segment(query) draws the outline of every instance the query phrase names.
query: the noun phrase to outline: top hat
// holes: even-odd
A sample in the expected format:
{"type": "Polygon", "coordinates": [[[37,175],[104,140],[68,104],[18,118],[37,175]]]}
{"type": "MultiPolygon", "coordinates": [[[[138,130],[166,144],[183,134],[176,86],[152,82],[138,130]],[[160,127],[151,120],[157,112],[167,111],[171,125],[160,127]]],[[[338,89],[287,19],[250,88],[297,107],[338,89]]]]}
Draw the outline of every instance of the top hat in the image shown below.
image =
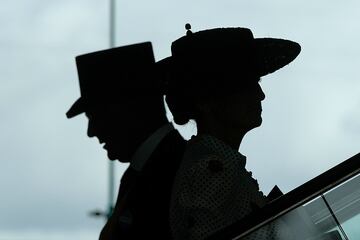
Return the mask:
{"type": "Polygon", "coordinates": [[[82,55],[76,57],[76,62],[80,87],[81,96],[72,106],[66,114],[69,119],[85,111],[94,105],[99,104],[120,103],[130,96],[135,97],[148,97],[152,95],[157,95],[161,94],[160,84],[153,74],[155,62],[151,42],[142,43],[124,46],[101,51],[94,52],[82,55]]]}
{"type": "MultiPolygon", "coordinates": [[[[161,60],[158,64],[164,71],[171,72],[176,77],[168,79],[170,87],[178,88],[187,87],[186,92],[210,89],[214,90],[222,87],[233,90],[251,80],[256,80],[283,67],[293,61],[301,51],[301,47],[298,43],[288,40],[272,38],[254,38],[250,29],[237,27],[235,28],[220,28],[205,30],[193,33],[189,30],[186,35],[173,42],[171,48],[172,56],[161,60]],[[191,78],[177,78],[176,76],[185,75],[194,76],[191,78]]],[[[189,29],[189,24],[187,24],[187,29],[189,29]]]]}

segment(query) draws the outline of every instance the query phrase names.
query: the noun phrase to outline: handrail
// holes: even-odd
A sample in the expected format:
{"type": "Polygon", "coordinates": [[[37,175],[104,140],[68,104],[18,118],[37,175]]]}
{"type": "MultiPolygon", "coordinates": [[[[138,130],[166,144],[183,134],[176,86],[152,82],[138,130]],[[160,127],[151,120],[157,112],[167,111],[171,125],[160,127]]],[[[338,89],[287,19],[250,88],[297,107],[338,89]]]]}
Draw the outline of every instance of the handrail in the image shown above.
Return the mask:
{"type": "Polygon", "coordinates": [[[232,239],[239,239],[283,215],[292,210],[300,206],[333,188],[334,187],[344,182],[359,173],[360,173],[360,153],[357,154],[325,172],[307,182],[284,195],[276,199],[260,209],[256,211],[239,221],[217,232],[207,239],[210,240],[214,240],[219,239],[223,240],[232,239]]]}

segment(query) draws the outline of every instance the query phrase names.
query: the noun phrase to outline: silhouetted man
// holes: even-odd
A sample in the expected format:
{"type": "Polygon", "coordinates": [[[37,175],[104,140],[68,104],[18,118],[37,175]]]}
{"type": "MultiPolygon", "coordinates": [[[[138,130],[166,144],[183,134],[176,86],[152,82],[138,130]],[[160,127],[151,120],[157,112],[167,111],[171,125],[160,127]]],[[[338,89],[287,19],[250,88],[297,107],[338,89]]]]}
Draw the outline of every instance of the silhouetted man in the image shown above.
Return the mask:
{"type": "Polygon", "coordinates": [[[76,58],[81,92],[81,96],[67,113],[68,119],[84,112],[89,119],[88,132],[88,137],[97,137],[107,151],[109,159],[131,163],[122,178],[117,201],[113,214],[101,232],[100,239],[139,239],[143,237],[165,239],[170,238],[168,215],[171,188],[174,176],[184,148],[184,141],[166,118],[163,100],[163,87],[162,82],[157,74],[151,44],[147,42],[81,55],[76,58]]]}

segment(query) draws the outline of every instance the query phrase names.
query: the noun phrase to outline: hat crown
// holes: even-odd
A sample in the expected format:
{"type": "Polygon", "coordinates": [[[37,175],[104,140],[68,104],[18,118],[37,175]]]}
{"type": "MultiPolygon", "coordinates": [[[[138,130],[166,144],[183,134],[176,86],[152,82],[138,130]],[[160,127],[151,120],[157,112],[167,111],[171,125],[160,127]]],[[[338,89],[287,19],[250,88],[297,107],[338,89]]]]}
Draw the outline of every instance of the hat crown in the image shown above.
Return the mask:
{"type": "Polygon", "coordinates": [[[134,44],[100,51],[84,54],[76,57],[76,62],[80,87],[81,97],[72,107],[68,112],[68,117],[72,117],[84,111],[93,104],[104,103],[121,103],[122,99],[130,97],[142,97],[146,95],[160,95],[160,86],[159,79],[154,77],[153,73],[155,61],[151,42],[144,42],[142,43],[134,44]]]}
{"type": "Polygon", "coordinates": [[[238,28],[218,28],[207,30],[203,30],[192,34],[188,34],[184,36],[173,42],[171,48],[172,52],[172,56],[177,57],[191,57],[197,54],[205,54],[211,51],[214,53],[218,54],[225,51],[234,50],[241,48],[247,48],[251,43],[254,39],[253,35],[250,29],[237,27],[238,28]]]}
{"type": "Polygon", "coordinates": [[[82,97],[91,101],[93,100],[98,101],[112,95],[120,96],[126,94],[130,94],[144,89],[155,88],[156,84],[151,83],[155,78],[151,78],[149,72],[155,62],[151,42],[145,42],[143,43],[135,44],[81,55],[76,57],[76,62],[80,86],[81,94],[82,97]]]}

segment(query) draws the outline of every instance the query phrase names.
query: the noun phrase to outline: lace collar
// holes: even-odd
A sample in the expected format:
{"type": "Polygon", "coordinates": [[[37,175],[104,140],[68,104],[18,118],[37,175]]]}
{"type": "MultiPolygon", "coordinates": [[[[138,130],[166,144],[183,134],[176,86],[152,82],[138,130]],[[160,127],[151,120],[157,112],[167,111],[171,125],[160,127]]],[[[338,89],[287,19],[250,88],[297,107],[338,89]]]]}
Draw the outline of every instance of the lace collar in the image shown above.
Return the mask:
{"type": "Polygon", "coordinates": [[[210,150],[215,154],[220,156],[226,159],[236,159],[242,162],[243,163],[243,167],[245,167],[246,163],[246,156],[243,155],[231,147],[221,140],[213,136],[204,134],[203,135],[193,136],[189,142],[189,144],[200,144],[210,150]]]}

